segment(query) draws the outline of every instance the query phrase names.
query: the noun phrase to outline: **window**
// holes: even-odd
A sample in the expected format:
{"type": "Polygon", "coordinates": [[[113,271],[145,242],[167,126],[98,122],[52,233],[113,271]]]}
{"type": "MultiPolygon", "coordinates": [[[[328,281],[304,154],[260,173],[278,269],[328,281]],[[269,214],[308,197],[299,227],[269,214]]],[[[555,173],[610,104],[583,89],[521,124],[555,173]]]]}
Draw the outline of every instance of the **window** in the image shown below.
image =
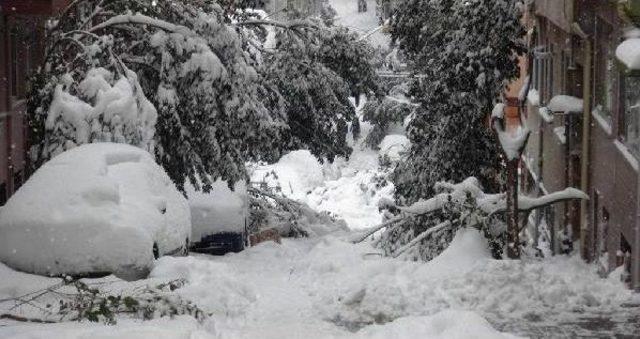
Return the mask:
{"type": "Polygon", "coordinates": [[[594,54],[595,52],[594,63],[594,90],[593,103],[594,111],[601,116],[604,120],[610,124],[612,120],[613,100],[614,69],[613,48],[612,43],[614,40],[612,36],[613,28],[599,17],[596,21],[595,43],[594,54]]]}
{"type": "Polygon", "coordinates": [[[640,77],[634,76],[627,76],[624,80],[624,113],[621,131],[621,138],[632,154],[638,158],[640,158],[640,77]]]}
{"type": "Polygon", "coordinates": [[[540,98],[540,106],[544,106],[550,100],[551,96],[553,57],[553,49],[549,47],[546,35],[547,29],[545,18],[539,18],[538,28],[536,36],[536,43],[537,45],[534,50],[533,73],[533,78],[532,80],[533,88],[537,90],[540,98]]]}

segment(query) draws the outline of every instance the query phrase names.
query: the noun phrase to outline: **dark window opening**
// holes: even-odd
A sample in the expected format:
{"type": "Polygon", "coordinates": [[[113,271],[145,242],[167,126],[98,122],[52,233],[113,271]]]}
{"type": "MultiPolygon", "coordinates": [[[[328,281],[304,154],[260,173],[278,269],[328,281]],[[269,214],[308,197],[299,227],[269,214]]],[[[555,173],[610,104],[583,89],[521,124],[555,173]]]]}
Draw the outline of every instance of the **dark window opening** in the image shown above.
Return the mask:
{"type": "Polygon", "coordinates": [[[620,238],[620,248],[616,256],[617,260],[617,266],[623,266],[623,272],[621,276],[621,281],[626,284],[630,285],[631,281],[631,262],[632,252],[631,247],[629,243],[621,233],[620,238]]]}
{"type": "Polygon", "coordinates": [[[4,206],[7,201],[7,188],[6,183],[0,183],[0,205],[4,206]]]}
{"type": "Polygon", "coordinates": [[[19,171],[15,173],[13,177],[13,188],[14,192],[18,190],[22,185],[24,180],[23,172],[21,171],[19,171]]]}

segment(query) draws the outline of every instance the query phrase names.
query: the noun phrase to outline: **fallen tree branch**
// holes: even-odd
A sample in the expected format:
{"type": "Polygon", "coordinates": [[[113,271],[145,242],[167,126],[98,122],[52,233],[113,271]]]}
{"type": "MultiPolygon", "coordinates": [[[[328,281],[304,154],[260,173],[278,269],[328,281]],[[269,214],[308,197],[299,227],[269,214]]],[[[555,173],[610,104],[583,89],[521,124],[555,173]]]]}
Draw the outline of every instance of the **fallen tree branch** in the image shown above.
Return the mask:
{"type": "Polygon", "coordinates": [[[3,313],[4,314],[0,314],[0,319],[7,319],[21,322],[42,323],[47,324],[56,323],[56,321],[49,320],[36,318],[31,318],[19,316],[13,314],[3,313]]]}
{"type": "Polygon", "coordinates": [[[445,221],[435,226],[430,228],[423,232],[418,236],[413,239],[408,243],[402,247],[396,252],[392,255],[395,259],[412,247],[419,243],[428,236],[443,229],[452,225],[451,221],[445,221]]]}
{"type": "Polygon", "coordinates": [[[307,28],[319,29],[319,27],[315,25],[308,22],[300,21],[294,21],[287,23],[269,20],[261,20],[258,19],[254,20],[249,20],[235,23],[236,26],[255,26],[264,25],[277,27],[286,29],[307,28]]]}
{"type": "Polygon", "coordinates": [[[365,240],[370,236],[375,233],[384,228],[396,224],[400,224],[396,226],[398,226],[407,222],[407,216],[399,216],[388,220],[383,223],[366,230],[364,234],[359,235],[358,238],[352,240],[352,243],[356,244],[361,242],[365,240]]]}

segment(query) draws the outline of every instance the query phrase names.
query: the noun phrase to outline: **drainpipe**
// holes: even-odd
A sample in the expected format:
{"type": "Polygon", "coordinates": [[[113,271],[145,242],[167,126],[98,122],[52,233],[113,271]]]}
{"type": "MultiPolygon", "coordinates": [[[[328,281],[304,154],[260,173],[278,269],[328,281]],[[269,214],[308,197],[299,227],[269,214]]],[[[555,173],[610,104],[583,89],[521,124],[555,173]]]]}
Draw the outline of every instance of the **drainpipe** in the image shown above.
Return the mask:
{"type": "MultiPolygon", "coordinates": [[[[590,124],[591,126],[591,79],[592,57],[592,43],[588,36],[581,28],[578,23],[574,22],[572,26],[573,33],[581,38],[584,44],[583,87],[583,102],[582,125],[581,183],[580,187],[582,191],[588,194],[589,188],[590,124]]],[[[589,229],[588,224],[588,200],[581,200],[580,207],[581,214],[580,217],[580,236],[581,254],[583,259],[588,261],[592,260],[591,249],[589,239],[593,238],[588,236],[589,229]]]]}

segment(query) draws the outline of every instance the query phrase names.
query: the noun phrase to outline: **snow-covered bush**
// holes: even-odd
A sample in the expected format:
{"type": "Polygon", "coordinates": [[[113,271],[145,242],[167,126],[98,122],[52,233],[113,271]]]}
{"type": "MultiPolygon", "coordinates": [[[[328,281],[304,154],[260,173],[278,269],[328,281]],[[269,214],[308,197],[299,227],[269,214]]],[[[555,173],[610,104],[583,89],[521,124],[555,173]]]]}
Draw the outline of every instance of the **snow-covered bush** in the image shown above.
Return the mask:
{"type": "Polygon", "coordinates": [[[524,32],[519,20],[521,15],[517,2],[509,0],[457,0],[435,1],[409,0],[399,7],[397,15],[392,20],[393,29],[392,33],[401,50],[407,57],[414,73],[420,75],[413,80],[410,94],[420,103],[408,127],[408,135],[412,145],[407,160],[397,167],[394,178],[397,189],[397,197],[411,203],[419,199],[433,195],[436,182],[444,180],[460,181],[469,176],[476,176],[487,190],[495,192],[499,190],[499,148],[494,136],[485,122],[493,107],[494,102],[503,92],[508,81],[518,75],[517,56],[525,50],[522,38],[524,32]]]}

